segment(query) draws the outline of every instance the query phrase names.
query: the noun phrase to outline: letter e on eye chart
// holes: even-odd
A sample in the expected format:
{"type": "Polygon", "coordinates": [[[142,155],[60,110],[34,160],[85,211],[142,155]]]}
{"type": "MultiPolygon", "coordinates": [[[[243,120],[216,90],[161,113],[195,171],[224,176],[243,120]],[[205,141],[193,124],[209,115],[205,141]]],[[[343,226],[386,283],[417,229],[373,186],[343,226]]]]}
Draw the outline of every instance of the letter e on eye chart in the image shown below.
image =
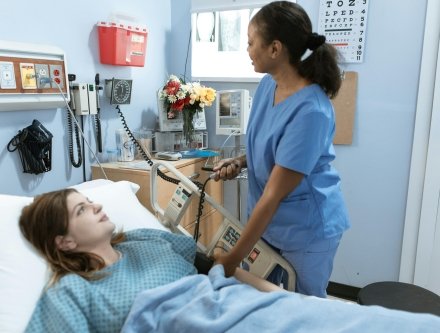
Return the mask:
{"type": "Polygon", "coordinates": [[[336,47],[341,54],[343,63],[359,63],[363,61],[363,56],[365,52],[364,44],[366,35],[367,13],[369,0],[320,0],[320,7],[318,32],[326,37],[326,42],[336,47]]]}

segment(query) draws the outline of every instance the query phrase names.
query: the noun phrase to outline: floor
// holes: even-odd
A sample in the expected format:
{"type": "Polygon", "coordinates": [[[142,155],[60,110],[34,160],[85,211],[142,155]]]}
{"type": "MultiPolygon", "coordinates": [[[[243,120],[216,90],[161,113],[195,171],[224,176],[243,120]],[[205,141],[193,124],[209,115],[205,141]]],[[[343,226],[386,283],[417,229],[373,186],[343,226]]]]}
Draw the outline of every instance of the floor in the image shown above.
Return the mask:
{"type": "Polygon", "coordinates": [[[350,300],[345,299],[334,296],[328,295],[327,298],[333,300],[338,300],[343,301],[349,303],[357,303],[357,302],[350,300]]]}

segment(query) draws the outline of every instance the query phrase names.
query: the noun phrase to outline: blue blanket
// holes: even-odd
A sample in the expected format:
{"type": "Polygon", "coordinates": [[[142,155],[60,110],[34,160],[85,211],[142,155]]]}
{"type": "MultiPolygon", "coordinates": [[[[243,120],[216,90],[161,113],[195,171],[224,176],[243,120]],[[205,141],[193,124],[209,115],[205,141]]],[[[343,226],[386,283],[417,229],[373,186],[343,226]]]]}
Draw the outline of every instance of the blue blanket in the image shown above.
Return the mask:
{"type": "Polygon", "coordinates": [[[260,292],[249,286],[240,283],[234,278],[224,278],[223,266],[217,264],[210,271],[208,276],[204,275],[189,276],[167,285],[144,291],[137,296],[121,332],[127,333],[136,332],[223,332],[255,333],[270,332],[361,332],[365,333],[392,332],[436,332],[440,332],[440,317],[428,314],[419,314],[387,309],[377,306],[366,306],[334,300],[328,300],[305,296],[285,291],[266,293],[260,292]]]}

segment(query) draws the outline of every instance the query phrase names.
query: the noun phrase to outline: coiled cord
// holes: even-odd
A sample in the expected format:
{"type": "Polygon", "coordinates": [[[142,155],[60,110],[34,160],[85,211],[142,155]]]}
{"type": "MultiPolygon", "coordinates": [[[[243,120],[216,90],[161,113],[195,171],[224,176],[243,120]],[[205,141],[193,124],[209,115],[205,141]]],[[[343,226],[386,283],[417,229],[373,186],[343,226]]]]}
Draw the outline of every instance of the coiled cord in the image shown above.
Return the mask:
{"type": "Polygon", "coordinates": [[[95,130],[97,139],[98,151],[100,153],[102,153],[102,138],[101,125],[100,114],[98,110],[98,113],[94,115],[95,130]]]}
{"type": "Polygon", "coordinates": [[[68,133],[69,151],[69,155],[71,163],[73,167],[78,168],[82,165],[82,159],[81,146],[78,128],[77,126],[74,126],[75,140],[76,142],[78,159],[76,162],[74,155],[73,149],[73,145],[72,116],[69,111],[68,113],[67,111],[67,121],[68,133]]]}
{"type": "Polygon", "coordinates": [[[202,215],[203,211],[203,206],[205,194],[205,188],[207,184],[211,179],[212,178],[208,177],[203,184],[201,191],[198,209],[197,218],[196,220],[193,238],[194,239],[196,243],[197,242],[200,235],[199,234],[200,219],[202,215]]]}
{"type": "MultiPolygon", "coordinates": [[[[134,143],[136,147],[146,162],[151,166],[153,166],[153,163],[151,159],[148,155],[143,149],[142,147],[135,138],[128,126],[127,124],[124,116],[118,105],[117,104],[116,108],[119,115],[121,119],[124,129],[133,143],[134,143]]],[[[157,174],[163,179],[176,185],[180,183],[180,181],[179,180],[168,176],[158,169],[157,174]]]]}
{"type": "MultiPolygon", "coordinates": [[[[117,104],[116,109],[121,119],[123,127],[130,139],[135,145],[139,152],[147,163],[151,166],[153,166],[153,162],[148,154],[144,151],[142,147],[135,138],[128,126],[124,116],[120,108],[117,104]]],[[[203,184],[197,181],[192,180],[194,184],[198,187],[201,192],[200,197],[197,216],[196,217],[196,221],[194,233],[194,239],[197,243],[199,236],[199,231],[200,219],[202,215],[203,211],[203,205],[205,194],[205,189],[206,185],[211,178],[207,178],[203,184]]],[[[157,168],[157,173],[160,177],[166,181],[170,182],[177,185],[180,183],[180,180],[170,177],[166,175],[161,171],[157,168]]]]}

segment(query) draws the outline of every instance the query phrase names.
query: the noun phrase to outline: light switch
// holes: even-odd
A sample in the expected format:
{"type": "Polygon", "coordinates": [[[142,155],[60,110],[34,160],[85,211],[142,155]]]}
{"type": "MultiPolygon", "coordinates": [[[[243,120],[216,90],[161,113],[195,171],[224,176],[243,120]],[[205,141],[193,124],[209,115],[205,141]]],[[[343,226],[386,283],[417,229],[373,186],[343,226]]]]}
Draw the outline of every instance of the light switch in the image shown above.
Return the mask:
{"type": "Polygon", "coordinates": [[[12,62],[0,62],[0,88],[3,89],[16,89],[16,84],[14,71],[14,67],[12,62]]]}

